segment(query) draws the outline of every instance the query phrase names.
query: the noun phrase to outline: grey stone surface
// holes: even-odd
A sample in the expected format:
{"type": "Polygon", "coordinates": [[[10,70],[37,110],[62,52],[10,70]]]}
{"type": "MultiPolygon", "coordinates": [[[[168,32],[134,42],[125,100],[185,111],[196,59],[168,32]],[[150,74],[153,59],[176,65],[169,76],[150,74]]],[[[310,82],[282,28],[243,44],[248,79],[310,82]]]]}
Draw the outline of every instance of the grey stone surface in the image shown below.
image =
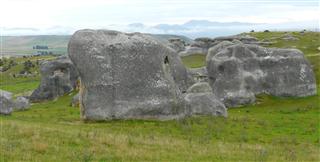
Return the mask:
{"type": "Polygon", "coordinates": [[[0,91],[1,95],[7,98],[11,99],[13,96],[14,95],[10,92],[6,91],[0,89],[0,91]]]}
{"type": "Polygon", "coordinates": [[[79,72],[81,77],[80,94],[80,105],[83,119],[94,120],[121,119],[137,118],[144,119],[148,118],[159,119],[169,119],[182,117],[186,115],[186,108],[184,104],[182,93],[190,86],[188,74],[179,57],[175,51],[148,35],[137,33],[128,34],[115,31],[103,30],[79,30],[72,36],[68,46],[68,52],[70,58],[79,72]]]}
{"type": "Polygon", "coordinates": [[[314,74],[310,64],[304,57],[303,53],[300,50],[292,49],[266,48],[255,45],[248,45],[240,43],[236,44],[231,44],[219,49],[219,50],[210,49],[211,52],[207,58],[207,66],[209,81],[214,93],[219,99],[225,103],[227,107],[231,107],[254,102],[255,98],[254,95],[264,93],[277,96],[287,96],[302,97],[316,94],[316,84],[314,74]]]}
{"type": "Polygon", "coordinates": [[[189,68],[187,69],[189,76],[191,76],[194,81],[197,82],[203,82],[203,81],[207,82],[208,80],[208,75],[206,67],[202,67],[200,68],[189,68]]]}
{"type": "Polygon", "coordinates": [[[18,96],[14,102],[14,110],[18,110],[18,111],[22,110],[26,110],[29,109],[30,105],[29,99],[25,98],[27,97],[20,96],[19,97],[18,96]]]}
{"type": "MultiPolygon", "coordinates": [[[[220,50],[224,49],[229,46],[235,44],[229,41],[222,41],[222,42],[215,46],[210,48],[208,51],[208,53],[206,57],[206,61],[210,61],[210,59],[216,55],[220,50]]],[[[207,63],[208,65],[208,62],[207,63]]]]}
{"type": "Polygon", "coordinates": [[[75,68],[74,67],[70,59],[67,57],[62,56],[54,60],[46,61],[42,62],[40,66],[41,78],[41,82],[38,88],[34,91],[30,97],[30,101],[33,102],[37,102],[47,100],[52,100],[71,91],[77,86],[77,82],[79,75],[75,68]]]}
{"type": "Polygon", "coordinates": [[[218,100],[215,95],[211,92],[209,93],[190,93],[186,94],[185,99],[187,110],[191,111],[189,113],[189,114],[196,115],[205,115],[218,116],[222,116],[227,117],[227,110],[223,103],[218,100]]]}
{"type": "Polygon", "coordinates": [[[194,115],[205,115],[222,116],[227,117],[227,110],[224,104],[221,102],[219,100],[212,92],[212,90],[210,86],[207,82],[198,82],[191,86],[187,91],[187,93],[184,98],[186,105],[186,107],[189,112],[189,114],[194,115]]]}
{"type": "Polygon", "coordinates": [[[169,46],[177,52],[180,52],[185,50],[186,43],[182,40],[178,38],[172,38],[170,39],[169,40],[169,44],[170,42],[169,46]]]}
{"type": "Polygon", "coordinates": [[[180,52],[179,55],[180,56],[187,56],[195,54],[198,54],[207,55],[208,51],[209,48],[216,45],[218,42],[210,38],[197,38],[191,45],[186,47],[185,50],[180,52]]]}
{"type": "Polygon", "coordinates": [[[14,104],[12,100],[12,93],[2,90],[0,90],[0,115],[10,115],[12,113],[14,104]]]}
{"type": "Polygon", "coordinates": [[[207,38],[203,37],[204,38],[196,38],[194,43],[190,45],[193,47],[197,47],[205,49],[206,51],[211,47],[215,46],[217,44],[217,40],[216,42],[215,40],[211,38],[207,38]]]}
{"type": "Polygon", "coordinates": [[[207,83],[209,82],[199,82],[195,83],[195,84],[188,88],[187,93],[209,93],[211,92],[212,94],[212,90],[209,84],[207,83]]]}

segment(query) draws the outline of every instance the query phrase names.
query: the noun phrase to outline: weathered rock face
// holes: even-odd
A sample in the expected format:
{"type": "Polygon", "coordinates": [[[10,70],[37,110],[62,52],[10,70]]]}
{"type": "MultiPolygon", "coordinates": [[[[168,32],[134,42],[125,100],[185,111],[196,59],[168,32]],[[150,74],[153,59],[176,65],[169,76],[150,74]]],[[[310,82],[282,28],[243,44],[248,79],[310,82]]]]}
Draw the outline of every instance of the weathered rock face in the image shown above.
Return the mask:
{"type": "Polygon", "coordinates": [[[173,49],[177,51],[175,52],[180,52],[185,50],[186,43],[182,40],[178,38],[172,38],[168,40],[170,44],[168,45],[173,49]]]}
{"type": "Polygon", "coordinates": [[[187,56],[195,54],[198,54],[207,55],[208,49],[213,46],[217,44],[213,39],[209,38],[197,38],[194,43],[193,43],[189,46],[186,47],[185,50],[180,52],[179,55],[180,56],[187,56]]]}
{"type": "Polygon", "coordinates": [[[189,110],[189,114],[196,115],[205,115],[222,116],[227,117],[227,110],[223,103],[219,101],[215,95],[212,92],[210,85],[206,82],[198,82],[193,85],[187,90],[187,94],[185,95],[184,99],[186,103],[187,110],[189,110]]]}
{"type": "Polygon", "coordinates": [[[30,97],[31,102],[37,102],[46,100],[50,100],[54,99],[59,96],[63,95],[73,90],[77,85],[78,75],[79,75],[75,68],[74,67],[70,59],[66,57],[60,57],[56,59],[51,61],[45,61],[41,63],[40,71],[41,73],[41,82],[38,88],[34,91],[30,97]]]}
{"type": "Polygon", "coordinates": [[[206,67],[203,67],[199,68],[190,68],[186,69],[188,70],[189,77],[190,75],[194,81],[197,82],[207,82],[208,80],[208,75],[206,67]]]}
{"type": "Polygon", "coordinates": [[[211,93],[212,91],[211,87],[210,86],[207,82],[199,82],[195,83],[195,84],[188,88],[187,93],[211,93]]]}
{"type": "Polygon", "coordinates": [[[27,110],[30,106],[29,100],[27,98],[20,96],[18,97],[17,97],[14,103],[14,109],[19,111],[22,110],[27,110]]]}
{"type": "MultiPolygon", "coordinates": [[[[236,44],[224,43],[224,48],[212,47],[207,58],[207,68],[209,77],[209,81],[215,95],[226,104],[227,107],[237,106],[242,104],[246,104],[254,102],[256,94],[265,93],[277,96],[294,96],[299,97],[312,95],[316,94],[316,87],[315,78],[311,67],[308,61],[304,57],[303,53],[299,50],[293,49],[266,48],[254,45],[247,45],[240,43],[236,44]]],[[[216,45],[221,47],[223,45],[216,45]]]]}
{"type": "Polygon", "coordinates": [[[181,93],[187,89],[190,85],[186,70],[177,54],[172,49],[167,47],[157,40],[147,35],[137,33],[129,34],[105,30],[80,30],[73,35],[68,46],[68,52],[70,58],[79,72],[81,80],[80,93],[80,104],[83,119],[95,120],[116,119],[143,118],[168,119],[184,116],[186,111],[181,93]]]}
{"type": "Polygon", "coordinates": [[[0,90],[0,116],[1,114],[4,115],[10,115],[12,113],[14,105],[14,102],[12,100],[12,93],[6,91],[0,90]]]}
{"type": "Polygon", "coordinates": [[[205,49],[206,51],[211,47],[216,45],[217,43],[214,39],[208,38],[196,38],[194,43],[190,45],[193,47],[199,47],[205,49]]]}

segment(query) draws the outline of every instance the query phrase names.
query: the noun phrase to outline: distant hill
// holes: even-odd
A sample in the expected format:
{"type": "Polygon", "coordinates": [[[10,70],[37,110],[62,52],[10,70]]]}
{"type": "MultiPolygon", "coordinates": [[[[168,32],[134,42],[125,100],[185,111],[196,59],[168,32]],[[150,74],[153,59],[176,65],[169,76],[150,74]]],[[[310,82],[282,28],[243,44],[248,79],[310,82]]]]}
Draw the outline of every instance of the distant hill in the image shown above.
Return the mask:
{"type": "Polygon", "coordinates": [[[38,49],[33,49],[33,47],[39,45],[43,46],[47,46],[49,47],[48,51],[51,51],[56,54],[66,54],[67,48],[67,44],[70,38],[70,35],[42,35],[38,36],[3,36],[2,39],[2,51],[4,55],[28,55],[37,53],[38,49]]]}
{"type": "MultiPolygon", "coordinates": [[[[37,51],[42,51],[37,49],[33,49],[34,46],[48,46],[49,48],[47,51],[53,52],[51,53],[56,54],[62,55],[67,54],[67,45],[71,36],[69,35],[38,35],[34,36],[2,36],[2,51],[3,55],[17,56],[18,55],[28,55],[37,54],[37,51]]],[[[165,43],[169,42],[167,40],[171,38],[179,38],[183,40],[188,43],[191,43],[193,40],[187,37],[183,36],[174,35],[156,34],[151,35],[163,42],[165,43]]]]}

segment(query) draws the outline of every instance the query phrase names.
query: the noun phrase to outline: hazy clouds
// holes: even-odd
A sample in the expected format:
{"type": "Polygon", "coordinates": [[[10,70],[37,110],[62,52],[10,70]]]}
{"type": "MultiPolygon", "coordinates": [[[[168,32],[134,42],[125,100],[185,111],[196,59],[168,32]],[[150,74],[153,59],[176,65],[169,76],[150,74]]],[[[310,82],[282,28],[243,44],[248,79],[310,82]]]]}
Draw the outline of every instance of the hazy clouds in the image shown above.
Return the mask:
{"type": "MultiPolygon", "coordinates": [[[[0,0],[1,4],[0,15],[1,25],[2,29],[17,28],[33,28],[45,33],[46,31],[51,32],[59,27],[64,32],[70,32],[74,29],[85,28],[106,28],[113,25],[119,26],[134,23],[143,23],[150,26],[158,24],[181,24],[191,20],[205,20],[225,22],[230,22],[234,21],[256,23],[265,23],[274,24],[278,23],[309,22],[318,23],[320,14],[319,9],[319,4],[317,0],[232,0],[228,1],[214,0],[119,0],[30,0],[26,1],[22,0],[0,0]]],[[[7,32],[9,30],[1,30],[7,32]]]]}

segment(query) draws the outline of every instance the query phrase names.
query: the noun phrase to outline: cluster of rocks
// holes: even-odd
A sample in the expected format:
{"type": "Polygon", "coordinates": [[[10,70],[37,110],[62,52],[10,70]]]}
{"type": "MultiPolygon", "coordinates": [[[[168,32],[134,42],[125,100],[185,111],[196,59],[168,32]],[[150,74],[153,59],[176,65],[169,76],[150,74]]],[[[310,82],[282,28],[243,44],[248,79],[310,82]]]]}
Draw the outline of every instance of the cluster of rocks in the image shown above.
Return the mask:
{"type": "Polygon", "coordinates": [[[214,92],[221,101],[228,107],[232,107],[255,102],[255,95],[264,93],[276,96],[289,96],[302,97],[316,94],[316,84],[314,74],[310,64],[304,57],[303,53],[296,49],[265,48],[260,46],[240,43],[226,42],[221,42],[221,43],[211,48],[210,49],[207,56],[207,66],[209,82],[214,92]]]}
{"type": "MultiPolygon", "coordinates": [[[[68,57],[62,57],[41,63],[41,83],[29,98],[33,102],[51,100],[70,92],[80,86],[80,92],[71,99],[72,106],[80,105],[82,118],[88,120],[131,119],[174,119],[194,115],[227,116],[227,107],[234,107],[255,102],[255,95],[264,93],[276,96],[289,96],[302,97],[316,94],[316,82],[311,66],[301,51],[294,49],[267,48],[259,46],[259,41],[253,37],[240,35],[227,37],[219,37],[214,39],[206,38],[198,38],[189,46],[180,39],[169,39],[170,45],[166,44],[147,34],[135,33],[130,34],[106,30],[80,30],[73,35],[68,45],[68,57]],[[206,67],[191,69],[187,69],[182,63],[180,56],[195,52],[206,55],[206,67]],[[80,77],[80,85],[77,84],[80,77]]],[[[10,114],[14,108],[18,110],[28,109],[29,102],[27,98],[19,97],[15,100],[12,99],[12,93],[1,91],[1,101],[0,114],[10,114]]]]}
{"type": "Polygon", "coordinates": [[[30,106],[29,100],[25,97],[21,96],[17,97],[14,101],[13,96],[14,95],[10,92],[4,91],[5,90],[0,90],[0,114],[6,115],[10,115],[14,110],[17,111],[25,110],[29,108],[30,106]]]}
{"type": "Polygon", "coordinates": [[[300,39],[295,37],[292,35],[293,34],[287,33],[283,35],[282,38],[283,40],[288,41],[297,41],[300,39]]]}
{"type": "Polygon", "coordinates": [[[56,60],[45,61],[41,62],[40,67],[41,78],[41,82],[38,88],[31,94],[30,99],[33,102],[38,102],[48,100],[52,100],[69,92],[70,92],[76,88],[78,81],[78,77],[79,75],[77,71],[74,67],[73,64],[69,58],[65,56],[62,56],[55,59],[56,60]]]}
{"type": "Polygon", "coordinates": [[[193,43],[190,45],[185,47],[185,50],[179,52],[179,56],[187,56],[195,54],[198,54],[207,55],[209,48],[210,48],[224,41],[229,41],[235,43],[251,44],[260,45],[269,45],[273,43],[274,42],[266,41],[260,41],[256,38],[248,35],[236,35],[232,36],[228,36],[212,38],[199,38],[195,39],[194,43],[193,43]]]}
{"type": "Polygon", "coordinates": [[[172,46],[168,46],[147,35],[138,33],[128,34],[115,31],[101,30],[82,30],[75,33],[70,40],[68,47],[69,56],[80,74],[81,81],[79,99],[83,119],[93,120],[120,119],[138,118],[143,119],[149,118],[158,119],[167,119],[178,118],[193,115],[214,115],[227,116],[227,108],[255,102],[255,95],[265,93],[277,96],[303,96],[314,95],[316,91],[315,80],[311,66],[299,50],[288,49],[266,48],[257,45],[258,39],[246,36],[221,37],[214,39],[205,38],[197,39],[190,47],[200,48],[207,51],[207,68],[187,69],[183,66],[177,53],[183,44],[178,40],[171,40],[176,45],[174,51],[172,46]]]}

